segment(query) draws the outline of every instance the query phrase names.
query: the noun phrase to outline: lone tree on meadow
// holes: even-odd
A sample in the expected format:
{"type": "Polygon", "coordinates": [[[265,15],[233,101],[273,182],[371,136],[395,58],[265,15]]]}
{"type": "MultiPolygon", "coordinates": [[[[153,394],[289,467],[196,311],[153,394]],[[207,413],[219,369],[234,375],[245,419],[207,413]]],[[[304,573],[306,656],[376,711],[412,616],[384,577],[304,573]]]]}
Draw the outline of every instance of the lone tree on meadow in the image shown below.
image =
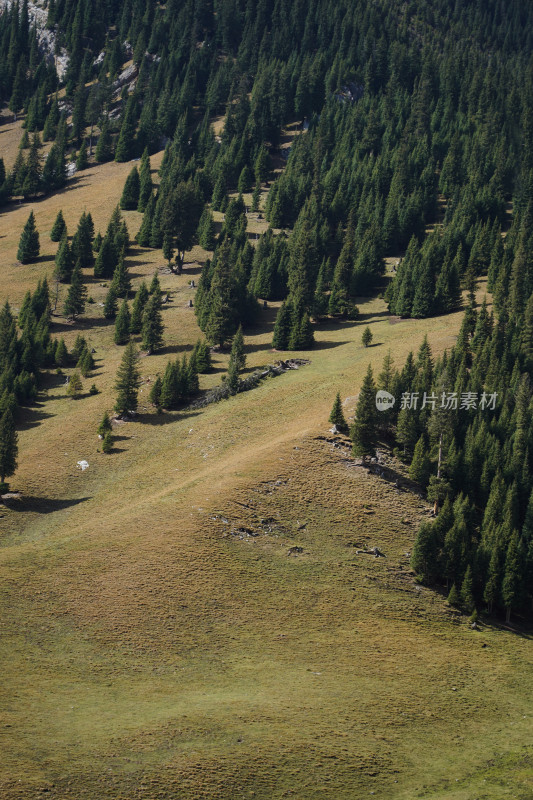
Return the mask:
{"type": "Polygon", "coordinates": [[[40,251],[39,234],[36,228],[34,213],[31,211],[20,238],[17,254],[17,258],[22,264],[26,264],[34,262],[38,258],[40,251]]]}
{"type": "Polygon", "coordinates": [[[76,399],[80,396],[82,389],[82,382],[78,371],[74,371],[70,377],[67,389],[67,395],[71,398],[76,399]]]}
{"type": "Polygon", "coordinates": [[[337,430],[343,433],[348,433],[349,428],[343,413],[342,404],[339,391],[337,394],[329,418],[329,422],[336,426],[337,430]]]}
{"type": "Polygon", "coordinates": [[[131,340],[126,347],[121,364],[117,372],[115,387],[117,393],[117,397],[115,405],[115,410],[121,415],[127,414],[136,411],[138,404],[138,390],[140,386],[140,375],[137,363],[138,359],[138,352],[134,343],[131,340]]]}
{"type": "Polygon", "coordinates": [[[112,431],[112,426],[107,410],[104,414],[102,419],[98,427],[97,432],[99,436],[104,437],[106,433],[112,431]]]}
{"type": "Polygon", "coordinates": [[[110,431],[107,431],[103,437],[102,447],[102,451],[105,455],[111,453],[113,446],[113,437],[110,431]]]}
{"type": "Polygon", "coordinates": [[[364,462],[367,457],[375,454],[375,444],[377,440],[377,412],[375,403],[376,399],[376,388],[371,367],[369,364],[368,370],[365,376],[360,392],[354,420],[350,433],[353,445],[353,454],[356,456],[361,456],[364,462]]]}
{"type": "Polygon", "coordinates": [[[8,486],[5,482],[5,478],[13,475],[17,467],[18,443],[18,436],[15,427],[12,411],[8,408],[0,418],[0,491],[8,491],[8,486]]]}
{"type": "Polygon", "coordinates": [[[366,347],[368,347],[371,343],[373,339],[373,335],[369,327],[367,326],[364,330],[362,336],[362,344],[366,347]]]}

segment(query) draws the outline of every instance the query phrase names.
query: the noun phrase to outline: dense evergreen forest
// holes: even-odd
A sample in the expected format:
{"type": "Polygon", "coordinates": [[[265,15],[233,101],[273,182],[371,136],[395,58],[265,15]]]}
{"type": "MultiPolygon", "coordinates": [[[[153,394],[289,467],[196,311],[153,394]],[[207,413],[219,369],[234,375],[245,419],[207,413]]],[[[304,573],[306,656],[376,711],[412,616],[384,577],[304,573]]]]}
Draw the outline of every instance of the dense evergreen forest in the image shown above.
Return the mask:
{"type": "MultiPolygon", "coordinates": [[[[357,320],[357,297],[383,291],[391,313],[403,317],[427,317],[460,309],[467,290],[470,298],[459,340],[452,353],[434,363],[427,346],[398,373],[389,364],[377,385],[394,391],[499,393],[499,404],[490,416],[479,408],[462,412],[397,409],[381,419],[412,461],[413,477],[428,489],[439,513],[435,522],[421,527],[412,561],[424,580],[448,582],[454,602],[524,612],[533,596],[533,511],[529,462],[533,448],[531,377],[533,350],[533,7],[518,0],[416,1],[298,0],[125,0],[48,0],[46,25],[54,37],[56,56],[67,55],[67,66],[60,80],[53,55],[42,49],[25,0],[7,5],[0,14],[0,99],[14,115],[23,114],[25,132],[16,162],[8,172],[0,158],[0,203],[31,200],[64,186],[69,158],[79,171],[92,162],[140,160],[128,176],[120,206],[143,213],[137,244],[161,250],[171,269],[181,272],[185,253],[197,241],[212,254],[203,267],[195,304],[198,323],[210,345],[224,347],[257,318],[258,299],[283,301],[275,324],[273,346],[280,350],[310,349],[317,324],[326,317],[357,320]],[[257,211],[260,191],[268,187],[265,214],[271,227],[253,247],[247,234],[244,194],[253,191],[252,208],[257,211]],[[474,290],[480,276],[487,276],[496,316],[475,307],[474,290]],[[284,128],[297,128],[283,171],[277,171],[284,128]],[[149,156],[165,148],[158,188],[152,185],[149,156]],[[211,210],[224,211],[223,229],[217,235],[211,210]],[[216,136],[211,121],[224,115],[223,131],[216,136]],[[393,274],[386,276],[385,257],[396,257],[393,274]],[[43,143],[52,143],[43,159],[43,143]]],[[[130,312],[127,301],[131,289],[123,259],[129,246],[128,232],[117,209],[104,236],[94,236],[90,214],[83,216],[71,245],[61,219],[56,220],[56,278],[70,286],[64,313],[74,318],[84,309],[83,268],[112,281],[103,314],[114,322],[117,345],[138,334],[149,353],[162,345],[159,287],[140,287],[130,312]]],[[[59,366],[69,357],[62,343],[51,340],[49,287],[42,285],[26,301],[17,324],[7,304],[0,315],[0,412],[11,445],[4,450],[2,480],[14,471],[16,458],[15,409],[35,397],[40,366],[59,366]]],[[[208,359],[204,342],[189,363],[171,363],[152,400],[172,408],[195,391],[200,360],[208,359]]],[[[362,454],[372,451],[375,421],[369,411],[351,430],[362,454]]],[[[32,214],[22,235],[18,259],[29,264],[40,252],[32,214]]],[[[373,392],[372,375],[366,378],[367,397],[373,392]]]]}
{"type": "Polygon", "coordinates": [[[21,153],[10,173],[0,168],[1,197],[33,197],[59,188],[66,180],[66,158],[73,153],[81,169],[89,159],[125,161],[166,148],[159,190],[153,198],[145,181],[142,198],[129,197],[145,215],[140,244],[164,248],[169,261],[177,250],[177,267],[197,234],[210,239],[208,203],[231,216],[217,245],[229,241],[204,272],[198,320],[209,331],[211,306],[228,306],[226,330],[213,333],[213,342],[254,320],[254,298],[288,299],[276,337],[277,347],[308,347],[314,338],[309,320],[329,315],[356,317],[355,298],[383,286],[384,256],[405,254],[386,292],[392,314],[422,317],[455,309],[461,305],[461,290],[490,269],[498,273],[504,254],[499,233],[508,226],[510,209],[527,203],[531,187],[533,67],[531,59],[532,8],[519,2],[423,2],[412,4],[349,2],[247,2],[240,0],[156,3],[152,0],[89,3],[78,0],[49,0],[47,25],[55,35],[55,52],[69,54],[62,93],[52,58],[40,52],[25,2],[12,4],[0,17],[0,95],[14,113],[25,112],[28,154],[21,153]],[[269,191],[266,213],[273,228],[295,228],[289,240],[267,234],[254,254],[242,229],[243,204],[236,201],[228,208],[228,190],[249,191],[269,178],[284,124],[299,122],[307,132],[295,138],[284,172],[269,191]],[[117,78],[127,60],[132,58],[134,81],[126,85],[117,78]],[[214,136],[211,119],[225,112],[223,135],[214,136]],[[43,165],[40,156],[41,140],[54,142],[43,165]]]}

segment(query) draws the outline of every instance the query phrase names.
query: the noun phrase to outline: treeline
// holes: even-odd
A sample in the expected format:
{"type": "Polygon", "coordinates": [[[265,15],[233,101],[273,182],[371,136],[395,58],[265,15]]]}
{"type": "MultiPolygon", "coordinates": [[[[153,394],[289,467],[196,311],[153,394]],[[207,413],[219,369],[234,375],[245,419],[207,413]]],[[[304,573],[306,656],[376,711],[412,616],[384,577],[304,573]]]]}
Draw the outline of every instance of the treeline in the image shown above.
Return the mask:
{"type": "Polygon", "coordinates": [[[33,293],[28,292],[25,297],[17,319],[13,313],[7,300],[0,312],[0,488],[4,491],[8,490],[4,480],[16,471],[18,449],[16,424],[20,417],[21,408],[32,405],[36,399],[41,381],[41,369],[65,363],[67,356],[64,341],[52,339],[50,335],[50,301],[48,284],[45,277],[33,293]]]}
{"type": "Polygon", "coordinates": [[[456,309],[473,276],[486,273],[511,200],[514,207],[533,170],[533,69],[530,62],[532,8],[515,0],[503,6],[496,0],[450,6],[443,2],[400,6],[387,0],[378,7],[362,2],[315,0],[302,4],[268,0],[191,0],[186,3],[132,0],[125,3],[66,0],[48,4],[48,23],[69,55],[65,100],[57,101],[55,71],[36,57],[19,69],[14,56],[36,51],[25,8],[16,5],[0,14],[0,45],[7,59],[0,85],[5,100],[13,98],[17,70],[21,75],[11,108],[25,108],[27,129],[55,142],[39,176],[38,141],[34,136],[27,159],[5,176],[3,194],[32,197],[36,191],[51,191],[63,181],[67,153],[85,164],[97,135],[95,160],[128,160],[144,153],[144,176],[132,174],[124,207],[145,211],[139,242],[146,246],[161,247],[170,264],[176,251],[178,271],[202,219],[202,240],[214,247],[213,226],[204,205],[227,212],[230,191],[253,191],[255,208],[285,123],[306,120],[306,131],[294,139],[285,171],[270,189],[265,214],[274,228],[295,228],[287,249],[266,239],[250,271],[240,273],[253,297],[288,300],[293,342],[311,317],[356,315],[355,297],[382,286],[385,255],[405,254],[387,295],[391,312],[403,316],[426,316],[456,309]],[[146,171],[146,158],[166,143],[159,194],[152,196],[146,171]],[[116,76],[129,55],[134,63],[130,85],[121,85],[116,76]],[[225,112],[223,132],[215,137],[210,120],[225,112]],[[443,223],[432,236],[425,238],[428,224],[443,223]],[[304,255],[292,238],[306,242],[304,255]]]}
{"type": "Polygon", "coordinates": [[[410,476],[423,487],[438,513],[435,521],[421,524],[412,555],[412,566],[426,583],[446,583],[450,601],[471,611],[485,607],[490,611],[505,610],[509,620],[511,613],[530,614],[533,597],[533,481],[531,471],[533,448],[533,279],[526,254],[533,228],[533,199],[530,194],[527,204],[518,212],[504,248],[498,235],[497,257],[491,259],[491,277],[498,317],[489,312],[485,301],[477,308],[472,294],[455,347],[435,361],[426,340],[415,358],[411,353],[401,371],[396,370],[388,357],[376,383],[370,369],[363,384],[352,431],[355,454],[372,455],[379,435],[394,436],[399,453],[408,459],[410,476]],[[376,390],[385,390],[395,397],[396,405],[381,412],[376,410],[376,390]]]}

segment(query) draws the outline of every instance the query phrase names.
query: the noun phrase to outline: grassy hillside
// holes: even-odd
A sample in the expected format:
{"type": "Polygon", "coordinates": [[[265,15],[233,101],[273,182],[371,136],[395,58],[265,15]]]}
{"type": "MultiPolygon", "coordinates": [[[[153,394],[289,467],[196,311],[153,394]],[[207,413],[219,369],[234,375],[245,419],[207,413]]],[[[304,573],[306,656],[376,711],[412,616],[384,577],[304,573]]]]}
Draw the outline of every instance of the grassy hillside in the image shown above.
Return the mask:
{"type": "MultiPolygon", "coordinates": [[[[80,330],[96,350],[98,395],[74,401],[65,396],[64,376],[51,375],[38,407],[28,412],[20,437],[20,466],[11,486],[23,495],[0,511],[3,638],[0,793],[3,798],[220,798],[365,798],[531,798],[533,728],[529,696],[533,681],[533,658],[528,638],[491,626],[476,632],[438,596],[414,583],[408,559],[418,521],[428,510],[422,500],[368,474],[342,449],[327,441],[327,418],[337,388],[351,411],[368,362],[378,369],[389,348],[397,364],[428,335],[435,354],[454,343],[461,314],[427,320],[392,320],[382,300],[360,300],[360,321],[319,326],[310,365],[263,383],[258,389],[201,411],[157,415],[142,401],[138,422],[117,424],[115,453],[101,454],[95,429],[105,409],[112,410],[114,376],[122,354],[100,309],[106,288],[89,280],[89,293],[95,300],[74,328],[57,318],[51,333],[64,335],[69,347],[80,330]],[[369,324],[375,346],[361,347],[361,332],[369,324]],[[355,553],[367,546],[379,546],[387,558],[355,553]],[[84,473],[76,465],[81,458],[90,462],[84,473]]],[[[104,230],[131,165],[110,163],[83,171],[63,192],[32,205],[41,237],[41,261],[36,265],[16,265],[16,247],[30,204],[6,209],[0,218],[0,301],[8,297],[17,308],[27,288],[52,271],[55,248],[47,235],[61,207],[71,234],[83,209],[91,212],[97,229],[104,230]]],[[[143,396],[168,359],[189,350],[199,334],[193,310],[186,307],[205,254],[199,247],[188,256],[183,276],[161,273],[162,290],[170,295],[164,313],[166,347],[160,354],[142,359],[143,396]]],[[[247,369],[278,359],[270,349],[275,304],[269,304],[258,326],[246,336],[247,369]]],[[[162,266],[160,251],[136,251],[128,263],[136,284],[162,266]]],[[[214,373],[201,379],[202,388],[219,382],[228,358],[217,354],[214,373]]],[[[125,212],[131,235],[138,229],[140,214],[125,212]]]]}

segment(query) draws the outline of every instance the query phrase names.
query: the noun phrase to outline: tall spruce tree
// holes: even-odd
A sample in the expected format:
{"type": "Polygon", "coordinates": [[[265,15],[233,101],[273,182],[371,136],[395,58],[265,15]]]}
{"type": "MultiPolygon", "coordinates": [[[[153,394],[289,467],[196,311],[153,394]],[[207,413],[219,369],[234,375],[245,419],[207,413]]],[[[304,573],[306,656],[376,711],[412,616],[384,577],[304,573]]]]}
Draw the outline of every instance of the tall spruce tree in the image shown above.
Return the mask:
{"type": "Polygon", "coordinates": [[[66,226],[62,210],[60,209],[57,215],[53,226],[50,235],[50,239],[55,242],[59,242],[61,239],[66,229],[66,226]]]}
{"type": "Polygon", "coordinates": [[[133,210],[137,209],[140,193],[140,186],[139,173],[136,166],[134,167],[129,174],[126,180],[120,201],[120,208],[126,210],[133,210]]]}
{"type": "Polygon", "coordinates": [[[67,236],[66,230],[65,229],[55,257],[55,268],[54,273],[55,277],[59,282],[68,283],[70,282],[73,269],[73,259],[67,236]]]}
{"type": "Polygon", "coordinates": [[[36,228],[34,213],[31,211],[20,238],[17,254],[17,259],[23,264],[28,264],[34,262],[38,258],[40,251],[39,234],[36,228]]]}
{"type": "Polygon", "coordinates": [[[72,272],[70,285],[64,305],[64,315],[75,319],[76,317],[84,312],[87,296],[87,290],[83,282],[83,277],[79,261],[77,261],[72,272]]]}
{"type": "Polygon", "coordinates": [[[375,453],[375,446],[377,438],[376,388],[370,364],[369,366],[360,391],[355,414],[355,418],[350,431],[354,455],[363,457],[363,461],[375,453]]]}
{"type": "Polygon", "coordinates": [[[125,345],[129,341],[130,335],[130,314],[127,300],[125,298],[121,305],[115,321],[114,340],[115,344],[120,345],[125,345]]]}
{"type": "Polygon", "coordinates": [[[119,415],[128,414],[137,410],[138,402],[138,392],[141,382],[138,364],[138,352],[135,346],[134,342],[130,341],[126,346],[121,363],[117,372],[115,387],[117,394],[115,405],[115,409],[119,415]]]}
{"type": "Polygon", "coordinates": [[[5,482],[6,478],[12,476],[15,472],[17,468],[18,444],[18,435],[15,427],[12,410],[8,407],[0,418],[0,491],[6,492],[8,488],[5,482]]]}
{"type": "Polygon", "coordinates": [[[161,311],[161,298],[155,293],[150,296],[145,306],[143,314],[142,331],[142,346],[150,354],[161,348],[163,341],[163,334],[164,328],[161,311]]]}
{"type": "Polygon", "coordinates": [[[329,422],[335,426],[340,433],[348,433],[348,426],[343,412],[340,394],[338,391],[329,417],[329,422]]]}

